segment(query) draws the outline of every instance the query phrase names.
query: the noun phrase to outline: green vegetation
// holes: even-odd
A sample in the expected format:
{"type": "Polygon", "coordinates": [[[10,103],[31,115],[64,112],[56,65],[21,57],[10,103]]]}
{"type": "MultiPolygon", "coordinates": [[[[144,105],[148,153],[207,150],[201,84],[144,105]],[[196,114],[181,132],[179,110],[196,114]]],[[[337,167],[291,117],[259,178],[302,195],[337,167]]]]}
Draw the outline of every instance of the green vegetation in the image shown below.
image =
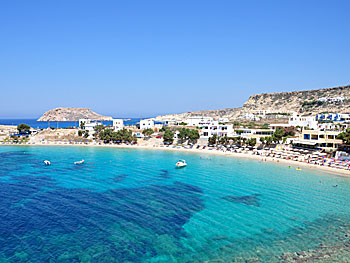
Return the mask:
{"type": "Polygon", "coordinates": [[[150,137],[154,132],[154,130],[150,128],[146,128],[148,129],[144,129],[142,132],[142,134],[146,137],[150,137]]]}
{"type": "Polygon", "coordinates": [[[85,122],[81,122],[80,125],[80,129],[84,129],[85,127],[85,122]]]}
{"type": "Polygon", "coordinates": [[[275,131],[272,136],[261,137],[260,140],[263,143],[261,144],[270,145],[273,143],[278,143],[282,140],[284,143],[288,137],[296,135],[295,134],[295,128],[293,127],[282,128],[278,127],[275,131]]]}
{"type": "Polygon", "coordinates": [[[208,143],[210,145],[216,145],[217,141],[217,135],[216,134],[212,135],[210,138],[209,136],[208,143]]]}
{"type": "Polygon", "coordinates": [[[247,140],[246,143],[247,145],[251,146],[255,146],[257,141],[256,142],[256,138],[251,138],[247,140]]]}
{"type": "Polygon", "coordinates": [[[345,131],[339,134],[338,133],[337,139],[341,139],[342,140],[344,144],[349,145],[350,145],[350,128],[347,128],[345,131]]]}
{"type": "Polygon", "coordinates": [[[79,130],[78,132],[78,136],[82,137],[83,135],[84,138],[88,138],[89,136],[89,131],[85,130],[79,130]]]}
{"type": "Polygon", "coordinates": [[[188,141],[191,143],[196,143],[197,141],[200,137],[198,130],[194,129],[183,128],[179,129],[179,133],[178,137],[181,143],[185,143],[183,142],[188,141]]]}
{"type": "Polygon", "coordinates": [[[29,125],[22,123],[23,124],[19,124],[17,127],[18,132],[25,132],[30,131],[31,127],[29,125]]]}
{"type": "Polygon", "coordinates": [[[98,139],[108,142],[112,141],[113,142],[127,142],[131,143],[132,142],[137,142],[137,140],[136,136],[132,135],[132,131],[128,130],[125,128],[116,132],[115,133],[112,129],[103,127],[103,125],[97,125],[95,128],[95,138],[98,139]]]}
{"type": "Polygon", "coordinates": [[[172,144],[174,140],[174,133],[169,129],[165,129],[164,135],[163,138],[163,142],[165,143],[172,144]]]}
{"type": "Polygon", "coordinates": [[[163,132],[164,132],[170,128],[166,126],[162,126],[162,128],[158,131],[163,132]]]}
{"type": "Polygon", "coordinates": [[[239,127],[241,125],[240,122],[236,121],[233,123],[233,127],[239,127]]]}
{"type": "Polygon", "coordinates": [[[235,130],[235,133],[241,135],[244,131],[245,130],[235,130]]]}
{"type": "Polygon", "coordinates": [[[302,107],[311,107],[315,106],[317,107],[323,105],[325,102],[314,100],[312,101],[305,101],[301,103],[302,107]]]}
{"type": "Polygon", "coordinates": [[[187,126],[187,123],[183,122],[182,122],[180,123],[179,124],[179,125],[186,126],[187,126]]]}
{"type": "Polygon", "coordinates": [[[260,129],[269,129],[269,125],[270,124],[267,123],[263,124],[263,125],[258,128],[260,129]]]}
{"type": "Polygon", "coordinates": [[[242,145],[255,146],[257,141],[256,140],[255,138],[248,138],[250,139],[239,137],[241,136],[235,137],[229,137],[225,136],[219,137],[215,134],[213,136],[209,137],[208,142],[209,145],[216,145],[218,144],[226,146],[226,145],[230,145],[230,143],[237,145],[242,145]]]}

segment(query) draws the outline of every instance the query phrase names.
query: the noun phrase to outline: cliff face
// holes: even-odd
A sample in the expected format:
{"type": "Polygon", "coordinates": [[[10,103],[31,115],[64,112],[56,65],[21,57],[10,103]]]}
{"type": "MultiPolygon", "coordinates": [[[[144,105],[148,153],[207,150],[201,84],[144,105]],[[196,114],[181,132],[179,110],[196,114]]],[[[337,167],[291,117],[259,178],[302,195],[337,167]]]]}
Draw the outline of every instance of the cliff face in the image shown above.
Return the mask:
{"type": "Polygon", "coordinates": [[[273,112],[282,112],[293,111],[307,114],[311,113],[330,112],[339,112],[341,113],[350,112],[349,105],[350,107],[350,86],[343,86],[341,87],[313,90],[294,92],[272,93],[260,94],[251,96],[246,103],[244,103],[243,107],[245,111],[266,110],[273,112]],[[332,98],[343,97],[344,101],[328,102],[323,102],[318,100],[325,97],[332,98]]]}
{"type": "Polygon", "coordinates": [[[38,121],[79,121],[77,120],[82,119],[101,120],[99,121],[106,120],[104,121],[112,120],[112,117],[104,116],[103,116],[92,111],[91,109],[87,108],[81,108],[61,107],[49,111],[44,113],[43,116],[38,119],[38,121]]]}
{"type": "Polygon", "coordinates": [[[214,110],[190,112],[184,113],[159,116],[156,119],[160,121],[168,119],[183,119],[188,117],[203,116],[207,116],[215,118],[219,118],[224,117],[233,120],[246,113],[253,113],[262,110],[272,113],[277,113],[298,112],[306,115],[324,112],[349,113],[350,111],[350,86],[343,86],[341,87],[313,90],[289,92],[277,93],[269,93],[254,95],[250,96],[247,102],[240,108],[234,108],[219,110],[214,110]],[[337,97],[342,97],[342,101],[319,101],[320,98],[335,98],[337,97]]]}

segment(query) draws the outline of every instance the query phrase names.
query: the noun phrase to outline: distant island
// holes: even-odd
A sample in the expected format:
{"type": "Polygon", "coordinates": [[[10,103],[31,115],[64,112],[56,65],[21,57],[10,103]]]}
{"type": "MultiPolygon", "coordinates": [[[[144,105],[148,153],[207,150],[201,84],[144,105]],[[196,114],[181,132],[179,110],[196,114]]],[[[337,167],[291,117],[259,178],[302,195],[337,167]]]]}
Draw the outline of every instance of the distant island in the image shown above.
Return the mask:
{"type": "Polygon", "coordinates": [[[80,119],[87,119],[103,121],[108,121],[112,120],[112,117],[108,116],[104,116],[94,112],[91,109],[87,108],[83,108],[63,107],[59,107],[46,112],[36,121],[77,121],[80,119]]]}

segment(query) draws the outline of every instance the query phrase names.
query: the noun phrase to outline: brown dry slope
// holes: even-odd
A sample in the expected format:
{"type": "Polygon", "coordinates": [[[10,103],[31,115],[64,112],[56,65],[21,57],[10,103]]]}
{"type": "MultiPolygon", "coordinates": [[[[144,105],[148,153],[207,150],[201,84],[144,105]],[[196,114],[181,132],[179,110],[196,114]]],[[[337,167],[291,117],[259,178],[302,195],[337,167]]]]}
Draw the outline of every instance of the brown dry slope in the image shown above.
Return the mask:
{"type": "Polygon", "coordinates": [[[245,113],[253,113],[262,110],[272,113],[282,113],[295,111],[306,115],[309,114],[314,114],[322,112],[350,113],[350,86],[342,86],[340,87],[312,90],[288,92],[276,93],[264,93],[250,96],[247,102],[240,108],[231,108],[219,110],[208,110],[166,115],[161,116],[157,116],[157,120],[172,119],[181,119],[198,116],[209,116],[215,118],[225,117],[233,120],[245,113]],[[332,98],[337,97],[344,97],[344,102],[321,102],[317,100],[324,97],[332,98]]]}
{"type": "Polygon", "coordinates": [[[78,121],[79,119],[83,119],[100,120],[100,121],[104,120],[109,121],[107,120],[112,120],[112,117],[104,116],[101,115],[94,112],[90,109],[88,108],[84,108],[61,107],[54,109],[44,113],[43,116],[38,119],[38,121],[78,121]]]}

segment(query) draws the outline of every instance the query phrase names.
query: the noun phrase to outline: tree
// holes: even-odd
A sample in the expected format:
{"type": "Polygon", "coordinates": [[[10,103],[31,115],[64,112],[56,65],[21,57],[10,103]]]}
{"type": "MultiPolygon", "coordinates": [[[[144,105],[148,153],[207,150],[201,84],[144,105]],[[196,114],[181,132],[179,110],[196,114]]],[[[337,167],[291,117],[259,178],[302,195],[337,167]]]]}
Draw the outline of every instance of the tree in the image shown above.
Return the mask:
{"type": "Polygon", "coordinates": [[[286,133],[282,128],[278,127],[275,131],[272,136],[274,141],[280,141],[286,134],[286,133]]]}
{"type": "Polygon", "coordinates": [[[142,132],[144,136],[149,137],[154,133],[153,129],[149,128],[145,129],[142,131],[142,132]]]}
{"type": "Polygon", "coordinates": [[[247,144],[250,146],[255,146],[256,144],[256,138],[251,138],[247,140],[246,143],[247,144]]]}
{"type": "Polygon", "coordinates": [[[170,129],[166,129],[163,137],[163,141],[164,143],[168,143],[172,144],[174,140],[174,134],[170,129]]]}
{"type": "Polygon", "coordinates": [[[187,123],[183,122],[182,122],[180,123],[179,124],[179,125],[186,126],[187,126],[187,123]]]}
{"type": "Polygon", "coordinates": [[[158,131],[163,132],[164,132],[170,128],[166,126],[162,126],[162,128],[158,131]]]}
{"type": "Polygon", "coordinates": [[[218,135],[214,134],[208,139],[208,144],[211,145],[216,145],[217,141],[217,136],[218,135]]]}
{"type": "Polygon", "coordinates": [[[261,128],[262,129],[269,129],[269,125],[270,124],[266,123],[262,125],[261,128]]]}
{"type": "Polygon", "coordinates": [[[239,127],[240,126],[240,122],[236,121],[233,123],[233,127],[239,127]]]}
{"type": "Polygon", "coordinates": [[[219,143],[223,145],[227,145],[229,143],[229,139],[226,135],[221,137],[220,137],[218,141],[219,143]]]}
{"type": "Polygon", "coordinates": [[[337,139],[341,139],[342,140],[344,144],[349,145],[350,145],[350,128],[348,128],[343,132],[338,134],[337,139]]]}
{"type": "Polygon", "coordinates": [[[181,143],[182,143],[187,140],[188,135],[189,131],[189,129],[184,128],[180,128],[182,129],[179,129],[178,139],[179,139],[181,143]]]}
{"type": "Polygon", "coordinates": [[[17,127],[18,132],[25,132],[30,131],[31,127],[29,125],[22,123],[23,124],[19,124],[17,127]]]}
{"type": "Polygon", "coordinates": [[[200,137],[200,135],[198,131],[199,130],[191,129],[189,130],[187,135],[190,142],[194,144],[195,144],[200,137]]]}
{"type": "Polygon", "coordinates": [[[83,135],[83,131],[82,130],[78,130],[78,136],[82,137],[81,136],[83,135]]]}
{"type": "Polygon", "coordinates": [[[88,138],[89,136],[89,131],[85,131],[84,136],[84,138],[88,138]]]}
{"type": "Polygon", "coordinates": [[[85,122],[82,121],[80,124],[80,129],[84,129],[85,127],[85,122]]]}

